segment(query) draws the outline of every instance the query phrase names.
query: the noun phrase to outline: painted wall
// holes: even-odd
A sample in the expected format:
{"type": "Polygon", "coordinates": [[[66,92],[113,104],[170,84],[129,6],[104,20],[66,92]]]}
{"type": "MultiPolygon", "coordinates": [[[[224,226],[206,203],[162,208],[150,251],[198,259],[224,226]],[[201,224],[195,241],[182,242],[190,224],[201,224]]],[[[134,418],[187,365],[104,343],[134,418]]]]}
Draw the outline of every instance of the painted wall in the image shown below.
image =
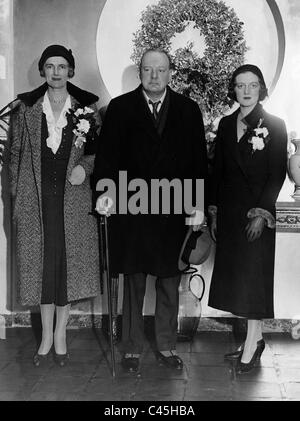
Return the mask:
{"type": "MultiPolygon", "coordinates": [[[[33,89],[45,81],[39,76],[37,65],[41,52],[47,45],[55,43],[62,44],[72,49],[76,60],[75,76],[73,82],[84,89],[90,90],[100,97],[99,104],[100,109],[107,104],[111,96],[130,90],[139,83],[135,71],[128,57],[130,49],[127,45],[124,58],[124,40],[129,40],[132,34],[125,24],[125,16],[129,23],[138,22],[139,12],[136,8],[158,0],[4,0],[0,0],[0,4],[5,1],[13,7],[13,27],[11,22],[7,31],[14,29],[10,39],[8,56],[12,56],[9,73],[3,85],[0,72],[0,105],[14,98],[15,94],[33,89]],[[130,78],[125,72],[130,67],[130,78]],[[4,88],[7,96],[1,96],[4,88]],[[115,91],[109,87],[115,85],[115,91]]],[[[286,56],[281,76],[270,99],[265,105],[268,110],[286,119],[288,130],[300,131],[297,102],[300,80],[299,25],[300,9],[298,0],[277,0],[284,21],[286,36],[286,56]]],[[[300,234],[281,234],[277,237],[275,295],[275,305],[278,317],[289,317],[293,314],[297,314],[297,307],[300,302],[300,285],[297,280],[299,269],[295,262],[299,261],[300,249],[297,245],[300,234]],[[289,290],[293,295],[293,308],[291,308],[289,290]]],[[[247,17],[246,36],[251,46],[248,59],[253,62],[257,56],[260,65],[267,60],[267,80],[272,80],[272,62],[264,56],[264,51],[268,51],[267,56],[277,54],[274,25],[270,21],[270,13],[265,0],[255,0],[255,7],[259,7],[260,13],[253,15],[253,2],[247,1],[226,0],[228,5],[239,7],[237,11],[247,17]],[[264,38],[256,36],[257,32],[250,29],[259,22],[260,32],[267,21],[268,33],[264,38]]],[[[12,278],[15,263],[10,252],[11,242],[9,222],[10,205],[7,193],[7,182],[4,169],[1,174],[2,196],[0,207],[0,314],[10,310],[12,300],[14,310],[22,310],[15,303],[12,278]],[[12,266],[12,271],[6,269],[12,266]]],[[[201,267],[201,271],[207,282],[207,289],[203,303],[203,316],[223,315],[207,306],[207,296],[213,261],[213,256],[201,267]]],[[[74,311],[107,311],[103,297],[98,297],[93,308],[84,302],[75,306],[74,311]]],[[[153,279],[149,281],[145,309],[147,314],[153,313],[154,299],[153,279]]],[[[289,201],[292,190],[291,183],[287,180],[279,200],[289,201]]],[[[183,39],[178,39],[173,42],[181,43],[183,39]]]]}
{"type": "MultiPolygon", "coordinates": [[[[0,314],[7,313],[11,300],[11,274],[10,270],[11,262],[11,248],[10,233],[11,229],[10,220],[10,197],[7,180],[7,167],[0,164],[0,193],[1,197],[0,204],[0,314]]],[[[0,0],[0,109],[11,100],[13,89],[13,78],[11,72],[13,58],[12,55],[13,27],[12,22],[12,3],[8,0],[0,0]]],[[[2,152],[1,144],[4,145],[4,139],[6,138],[5,123],[4,129],[0,128],[0,147],[2,152]]],[[[6,159],[6,153],[4,149],[3,158],[6,159]]]]}
{"type": "Polygon", "coordinates": [[[38,73],[37,63],[44,48],[51,44],[61,44],[72,49],[75,59],[75,76],[73,80],[75,84],[100,96],[100,105],[106,103],[108,98],[99,73],[96,55],[96,37],[99,18],[106,0],[14,0],[14,69],[15,93],[33,89],[45,81],[38,73]]]}

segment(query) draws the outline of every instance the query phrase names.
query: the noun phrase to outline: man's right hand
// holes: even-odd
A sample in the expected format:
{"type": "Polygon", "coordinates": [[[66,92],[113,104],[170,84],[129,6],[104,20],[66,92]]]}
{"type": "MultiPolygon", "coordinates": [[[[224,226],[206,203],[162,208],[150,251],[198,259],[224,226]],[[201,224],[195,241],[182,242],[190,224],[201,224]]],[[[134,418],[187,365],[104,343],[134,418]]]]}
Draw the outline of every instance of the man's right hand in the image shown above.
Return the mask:
{"type": "Polygon", "coordinates": [[[97,200],[95,209],[100,215],[104,215],[108,217],[112,214],[113,201],[110,197],[106,196],[100,196],[97,200]]]}

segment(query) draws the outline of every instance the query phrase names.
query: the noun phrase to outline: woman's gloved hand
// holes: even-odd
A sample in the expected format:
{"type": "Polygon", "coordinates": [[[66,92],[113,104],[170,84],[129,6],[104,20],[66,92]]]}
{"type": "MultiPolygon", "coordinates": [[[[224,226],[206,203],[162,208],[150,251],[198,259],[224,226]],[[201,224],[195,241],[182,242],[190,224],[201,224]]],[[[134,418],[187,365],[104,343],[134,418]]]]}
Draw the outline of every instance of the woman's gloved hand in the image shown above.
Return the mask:
{"type": "Polygon", "coordinates": [[[69,181],[71,185],[81,185],[84,181],[86,177],[86,174],[84,168],[80,165],[78,165],[74,167],[68,180],[69,181]]]}
{"type": "Polygon", "coordinates": [[[246,230],[247,239],[250,243],[251,242],[259,238],[261,235],[264,229],[265,225],[266,222],[264,218],[260,216],[255,216],[257,217],[252,218],[246,226],[245,230],[246,230]]]}

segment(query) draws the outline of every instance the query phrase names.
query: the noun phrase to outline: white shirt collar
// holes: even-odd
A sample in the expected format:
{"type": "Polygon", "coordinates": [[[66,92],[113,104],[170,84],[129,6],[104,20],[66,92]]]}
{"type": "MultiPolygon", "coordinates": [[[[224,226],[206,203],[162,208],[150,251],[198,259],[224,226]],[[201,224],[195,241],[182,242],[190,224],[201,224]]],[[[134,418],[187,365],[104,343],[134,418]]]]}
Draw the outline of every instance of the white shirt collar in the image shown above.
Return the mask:
{"type": "Polygon", "coordinates": [[[143,88],[143,90],[142,91],[147,103],[150,110],[152,113],[152,107],[149,103],[149,101],[156,102],[160,101],[160,103],[157,108],[157,111],[159,111],[163,103],[166,96],[167,90],[166,88],[163,94],[160,99],[156,100],[157,101],[152,101],[152,100],[146,93],[143,88]]]}

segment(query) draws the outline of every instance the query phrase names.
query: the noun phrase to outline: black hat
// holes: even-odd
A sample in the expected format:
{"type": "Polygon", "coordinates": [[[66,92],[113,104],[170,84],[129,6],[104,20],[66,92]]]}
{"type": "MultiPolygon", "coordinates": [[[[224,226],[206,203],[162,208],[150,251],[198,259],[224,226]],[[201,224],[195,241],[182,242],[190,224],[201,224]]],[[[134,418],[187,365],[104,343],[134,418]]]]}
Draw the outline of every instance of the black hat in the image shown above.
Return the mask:
{"type": "Polygon", "coordinates": [[[44,50],[38,63],[38,67],[40,72],[43,68],[44,64],[48,58],[56,56],[65,58],[68,62],[71,68],[75,69],[75,62],[74,57],[72,53],[72,50],[70,48],[69,50],[63,46],[59,45],[50,45],[44,50]]]}
{"type": "Polygon", "coordinates": [[[246,72],[250,72],[256,75],[258,78],[260,82],[261,87],[259,97],[259,101],[260,101],[264,100],[267,95],[268,97],[268,91],[263,75],[261,71],[256,65],[250,64],[244,64],[237,68],[233,73],[229,82],[228,91],[228,97],[231,99],[236,100],[236,95],[234,89],[235,84],[235,80],[238,75],[246,72]]]}
{"type": "Polygon", "coordinates": [[[249,72],[251,72],[257,76],[260,80],[261,84],[265,87],[266,87],[265,81],[263,75],[261,71],[256,65],[250,64],[244,64],[236,69],[233,73],[231,79],[234,81],[237,76],[242,73],[249,72]]]}

